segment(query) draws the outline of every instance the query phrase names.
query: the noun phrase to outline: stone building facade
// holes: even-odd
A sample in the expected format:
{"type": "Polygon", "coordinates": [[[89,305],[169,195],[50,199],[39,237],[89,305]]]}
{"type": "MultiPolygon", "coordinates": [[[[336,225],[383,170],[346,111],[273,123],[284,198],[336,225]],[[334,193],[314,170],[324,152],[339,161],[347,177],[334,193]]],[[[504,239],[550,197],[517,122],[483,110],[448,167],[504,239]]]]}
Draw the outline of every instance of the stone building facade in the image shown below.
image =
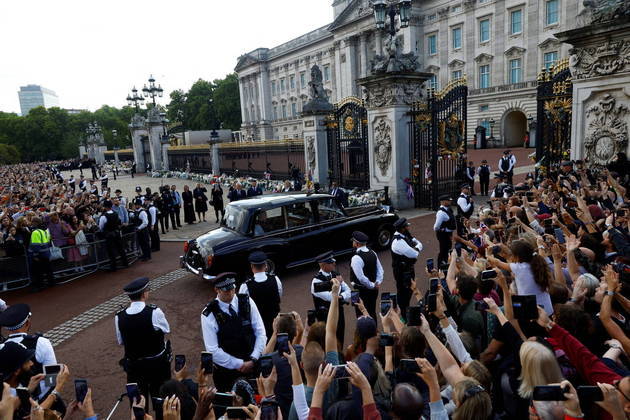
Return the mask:
{"type": "MultiPolygon", "coordinates": [[[[433,88],[440,89],[451,80],[467,76],[469,89],[467,139],[472,140],[476,126],[485,126],[490,135],[490,127],[498,145],[520,146],[529,127],[536,115],[536,79],[539,71],[568,56],[569,46],[558,41],[553,34],[574,27],[582,5],[580,0],[414,0],[410,25],[399,32],[404,52],[414,51],[419,57],[418,70],[433,73],[434,77],[429,82],[433,88]]],[[[240,56],[235,70],[239,75],[243,134],[246,140],[301,138],[303,129],[299,113],[307,100],[311,66],[316,63],[323,72],[325,89],[331,102],[335,103],[348,96],[362,96],[357,80],[370,74],[371,62],[375,54],[382,54],[384,41],[389,37],[385,31],[375,29],[373,13],[369,0],[334,0],[334,22],[273,48],[260,48],[240,56]]]]}

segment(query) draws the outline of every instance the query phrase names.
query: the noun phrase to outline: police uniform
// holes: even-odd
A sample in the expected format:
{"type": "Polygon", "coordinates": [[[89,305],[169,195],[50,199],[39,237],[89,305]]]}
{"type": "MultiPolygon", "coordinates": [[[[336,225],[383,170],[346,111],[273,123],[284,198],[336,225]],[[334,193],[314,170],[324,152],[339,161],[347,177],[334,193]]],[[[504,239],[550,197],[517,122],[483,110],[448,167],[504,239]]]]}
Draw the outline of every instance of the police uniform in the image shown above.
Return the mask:
{"type": "Polygon", "coordinates": [[[379,293],[378,286],[383,282],[383,268],[375,252],[367,248],[368,236],[361,232],[357,231],[352,233],[352,240],[362,246],[354,250],[355,254],[351,259],[351,264],[350,279],[354,288],[357,289],[365,307],[371,316],[376,320],[376,303],[379,293]]]}
{"type": "Polygon", "coordinates": [[[74,194],[76,189],[76,181],[74,177],[72,175],[68,181],[68,185],[72,192],[72,194],[74,194]]]}
{"type": "Polygon", "coordinates": [[[406,316],[406,309],[409,305],[412,294],[411,288],[411,284],[415,279],[415,271],[414,267],[418,256],[424,247],[417,239],[413,238],[405,228],[409,226],[407,219],[403,217],[397,220],[394,224],[396,231],[392,240],[391,250],[393,274],[396,282],[397,294],[397,302],[403,318],[406,316]]]}
{"type": "MultiPolygon", "coordinates": [[[[242,284],[239,290],[238,294],[247,294],[255,302],[263,322],[268,340],[273,332],[273,322],[280,311],[280,304],[283,291],[280,279],[274,274],[263,272],[253,273],[251,278],[242,284]]],[[[261,251],[255,251],[249,255],[248,260],[250,264],[257,265],[265,264],[267,260],[267,255],[261,251]]]]}
{"type": "MultiPolygon", "coordinates": [[[[32,359],[33,365],[29,373],[29,378],[36,375],[43,373],[43,366],[57,364],[56,356],[50,341],[39,333],[31,334],[26,330],[25,326],[32,316],[29,305],[25,304],[16,304],[9,307],[0,314],[0,326],[3,326],[9,333],[6,342],[11,342],[18,343],[30,350],[34,351],[32,359]]],[[[44,381],[40,381],[38,397],[41,399],[46,396],[50,389],[44,381]]],[[[29,383],[23,383],[24,387],[29,383]]]]}
{"type": "Polygon", "coordinates": [[[516,162],[516,157],[512,154],[510,150],[506,150],[503,157],[499,161],[499,168],[500,172],[506,176],[508,184],[512,184],[513,172],[516,162]]]}
{"type": "Polygon", "coordinates": [[[146,261],[151,259],[151,249],[150,245],[149,222],[147,211],[141,207],[143,202],[139,199],[135,199],[134,205],[140,207],[130,214],[130,224],[136,228],[138,244],[142,252],[141,260],[146,261]]]}
{"type": "MultiPolygon", "coordinates": [[[[339,274],[335,271],[327,272],[321,269],[315,275],[311,284],[311,292],[315,310],[319,312],[324,308],[326,312],[329,308],[333,297],[331,291],[315,292],[314,285],[320,283],[325,282],[329,282],[339,274]]],[[[345,317],[343,307],[343,303],[350,303],[351,299],[351,291],[348,285],[342,281],[340,287],[338,296],[339,302],[338,321],[336,335],[340,343],[343,343],[345,332],[345,317]]],[[[322,263],[331,264],[336,262],[332,251],[328,251],[316,257],[316,263],[322,263]]]]}
{"type": "Polygon", "coordinates": [[[123,267],[128,267],[128,261],[121,235],[121,221],[117,213],[112,210],[112,205],[111,201],[105,201],[103,205],[107,210],[99,217],[99,229],[103,234],[106,248],[110,262],[110,267],[111,271],[116,271],[116,260],[117,256],[120,256],[123,267]]]}
{"type": "Polygon", "coordinates": [[[469,165],[466,169],[466,180],[470,187],[471,195],[475,195],[474,185],[475,175],[475,168],[473,165],[469,165]]]}
{"type": "MultiPolygon", "coordinates": [[[[455,217],[450,207],[448,206],[441,205],[436,214],[436,221],[434,225],[434,230],[439,243],[438,265],[448,263],[448,254],[452,246],[452,233],[456,228],[456,222],[455,217]]],[[[447,195],[440,196],[440,201],[451,201],[451,198],[447,195]]]]}
{"type": "Polygon", "coordinates": [[[491,169],[491,167],[485,163],[481,162],[483,163],[478,167],[477,171],[479,178],[480,190],[480,194],[486,196],[488,195],[488,191],[491,169]]]}
{"type": "Polygon", "coordinates": [[[160,250],[159,226],[158,223],[158,210],[156,206],[155,206],[151,197],[147,196],[144,201],[148,204],[148,210],[147,210],[149,221],[149,234],[151,241],[151,251],[156,252],[160,250]]]}
{"type": "Polygon", "coordinates": [[[504,182],[506,176],[501,173],[494,176],[500,180],[493,190],[491,194],[491,198],[507,198],[511,195],[511,191],[513,192],[512,188],[508,183],[504,182]]]}
{"type": "MultiPolygon", "coordinates": [[[[170,327],[163,312],[155,305],[146,303],[140,300],[136,300],[131,302],[128,308],[117,313],[115,317],[115,327],[117,340],[119,344],[124,346],[124,357],[120,362],[127,374],[127,383],[137,383],[140,391],[145,397],[145,401],[150,401],[149,397],[160,397],[159,390],[162,384],[171,378],[170,362],[171,356],[170,342],[165,340],[165,334],[170,333],[170,327]]],[[[127,295],[132,295],[144,292],[150,286],[148,277],[137,278],[123,288],[127,295]]]]}
{"type": "Polygon", "coordinates": [[[462,184],[460,187],[462,191],[457,201],[458,217],[470,218],[472,216],[474,209],[474,204],[470,195],[466,194],[463,190],[468,189],[470,185],[466,184],[462,184]]]}
{"type": "MultiPolygon", "coordinates": [[[[235,295],[230,302],[224,302],[216,298],[206,305],[201,315],[201,325],[205,350],[212,353],[214,366],[213,379],[215,387],[221,392],[229,392],[235,380],[246,375],[239,371],[246,361],[256,362],[264,350],[266,339],[264,324],[257,307],[253,300],[246,295],[235,295]]],[[[235,289],[236,273],[221,273],[215,280],[214,287],[224,290],[235,289]]],[[[253,377],[256,373],[252,371],[249,376],[253,377]]]]}

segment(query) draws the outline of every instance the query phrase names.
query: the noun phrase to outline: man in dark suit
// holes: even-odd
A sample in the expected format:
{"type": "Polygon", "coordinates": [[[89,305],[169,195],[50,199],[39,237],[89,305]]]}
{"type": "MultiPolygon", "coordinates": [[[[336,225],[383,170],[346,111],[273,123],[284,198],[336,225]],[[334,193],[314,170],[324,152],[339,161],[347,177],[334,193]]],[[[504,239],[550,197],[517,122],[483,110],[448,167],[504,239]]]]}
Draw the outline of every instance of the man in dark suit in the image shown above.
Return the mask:
{"type": "Polygon", "coordinates": [[[342,189],[338,187],[337,182],[332,182],[331,188],[329,193],[336,199],[337,203],[344,207],[347,207],[348,203],[346,194],[345,193],[342,189]]]}
{"type": "Polygon", "coordinates": [[[247,198],[247,194],[245,190],[242,189],[242,185],[240,183],[236,183],[236,186],[229,192],[228,197],[231,203],[232,202],[247,198]]]}
{"type": "Polygon", "coordinates": [[[254,197],[259,195],[263,195],[263,192],[261,187],[257,185],[257,181],[252,179],[250,188],[247,191],[247,197],[254,197]]]}

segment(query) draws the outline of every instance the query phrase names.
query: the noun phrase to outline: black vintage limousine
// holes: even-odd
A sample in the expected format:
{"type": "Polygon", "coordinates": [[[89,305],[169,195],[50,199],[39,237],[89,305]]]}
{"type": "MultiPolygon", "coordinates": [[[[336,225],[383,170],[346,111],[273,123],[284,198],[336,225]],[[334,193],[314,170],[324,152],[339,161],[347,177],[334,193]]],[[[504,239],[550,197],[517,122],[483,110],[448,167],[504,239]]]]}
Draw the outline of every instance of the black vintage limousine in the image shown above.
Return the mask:
{"type": "Polygon", "coordinates": [[[393,224],[399,217],[386,207],[377,205],[346,208],[340,207],[332,196],[325,194],[299,194],[273,194],[231,203],[227,206],[220,227],[184,244],[184,255],[180,258],[182,267],[195,274],[209,280],[221,272],[234,271],[243,277],[249,274],[248,256],[252,251],[261,250],[268,254],[268,269],[278,271],[314,262],[316,256],[327,250],[333,250],[336,256],[352,253],[351,233],[357,229],[370,236],[370,246],[381,249],[390,246],[393,234],[393,224]]]}

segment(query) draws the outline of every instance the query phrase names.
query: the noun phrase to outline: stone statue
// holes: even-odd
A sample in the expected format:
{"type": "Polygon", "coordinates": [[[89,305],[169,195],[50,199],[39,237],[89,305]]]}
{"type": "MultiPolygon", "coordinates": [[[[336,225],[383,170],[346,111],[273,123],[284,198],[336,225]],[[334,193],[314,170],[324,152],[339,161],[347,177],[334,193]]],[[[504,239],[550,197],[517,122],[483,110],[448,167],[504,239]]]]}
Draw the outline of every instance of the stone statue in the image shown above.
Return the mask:
{"type": "Polygon", "coordinates": [[[316,163],[315,139],[315,138],[309,135],[306,139],[307,146],[306,147],[306,151],[308,168],[312,173],[315,171],[316,163]]]}
{"type": "Polygon", "coordinates": [[[402,54],[400,50],[402,46],[400,38],[390,36],[390,37],[384,46],[384,55],[376,55],[372,61],[371,59],[372,73],[377,74],[381,73],[402,72],[413,72],[417,70],[417,62],[418,58],[413,52],[402,54]]]}
{"type": "Polygon", "coordinates": [[[303,112],[330,111],[334,108],[330,103],[323,85],[323,76],[319,67],[316,64],[311,67],[311,79],[309,82],[309,102],[303,106],[303,112]]]}
{"type": "Polygon", "coordinates": [[[591,163],[597,166],[605,166],[611,162],[618,152],[625,152],[628,141],[628,128],[626,120],[626,116],[630,111],[627,106],[621,104],[617,105],[615,97],[609,94],[605,94],[598,104],[589,108],[586,112],[586,116],[591,119],[586,130],[587,135],[584,142],[587,157],[591,163]]]}
{"type": "Polygon", "coordinates": [[[381,175],[385,176],[390,166],[392,150],[391,127],[385,118],[380,118],[374,127],[375,138],[374,143],[375,160],[380,170],[381,175]]]}
{"type": "Polygon", "coordinates": [[[608,22],[616,21],[624,17],[630,17],[630,3],[626,0],[583,0],[584,9],[578,16],[578,27],[585,26],[592,24],[598,24],[608,22]]]}

